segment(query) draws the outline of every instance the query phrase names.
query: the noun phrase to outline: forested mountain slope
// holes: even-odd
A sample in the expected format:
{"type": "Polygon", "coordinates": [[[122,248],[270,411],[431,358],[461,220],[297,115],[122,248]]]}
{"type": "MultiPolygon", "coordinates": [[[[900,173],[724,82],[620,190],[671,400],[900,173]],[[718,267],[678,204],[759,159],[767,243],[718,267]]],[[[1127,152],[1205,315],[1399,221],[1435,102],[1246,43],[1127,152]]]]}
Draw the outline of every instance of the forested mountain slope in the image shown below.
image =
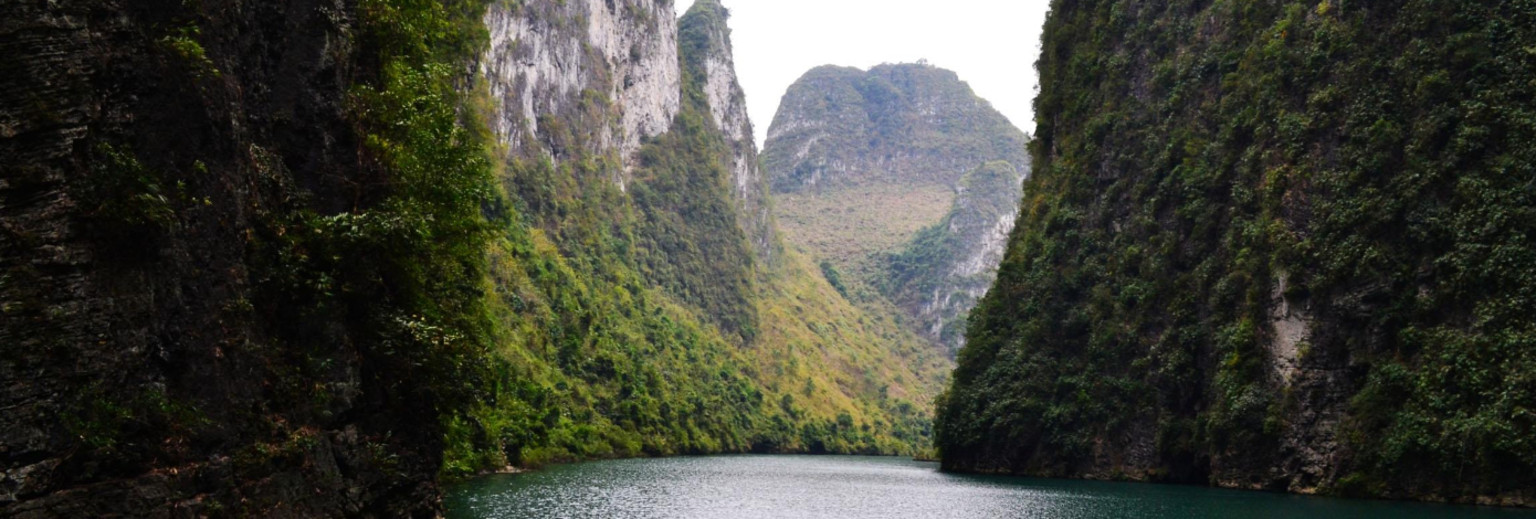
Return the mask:
{"type": "Polygon", "coordinates": [[[799,256],[781,253],[770,216],[739,87],[734,81],[725,9],[713,0],[699,1],[680,21],[664,16],[668,3],[638,0],[611,8],[600,2],[535,2],[492,6],[488,18],[493,40],[482,66],[487,91],[524,94],[490,96],[489,119],[504,121],[496,132],[504,165],[499,177],[510,204],[510,221],[492,259],[495,320],[508,324],[499,342],[507,365],[497,398],[454,421],[450,471],[588,457],[748,451],[907,452],[928,443],[928,418],[922,409],[942,382],[947,364],[893,322],[848,306],[799,256]],[[670,120],[670,126],[646,126],[653,120],[670,120]]]}
{"type": "Polygon", "coordinates": [[[1395,1],[1369,2],[1108,1],[1056,1],[1045,29],[1032,177],[995,286],[973,313],[952,388],[939,406],[938,444],[947,469],[1203,483],[1231,487],[1514,504],[1536,502],[1536,298],[1536,146],[1536,82],[1536,7],[1528,2],[1395,1]]]}
{"type": "Polygon", "coordinates": [[[668,0],[364,0],[355,4],[290,0],[261,3],[79,0],[0,7],[0,239],[0,469],[0,517],[61,517],[132,515],[431,517],[439,513],[438,481],[507,466],[606,456],[723,452],[909,452],[929,443],[929,405],[950,364],[888,317],[846,303],[807,260],[780,247],[731,61],[724,8],[702,0],[679,22],[668,0]]]}
{"type": "Polygon", "coordinates": [[[962,344],[964,315],[991,283],[993,271],[1001,256],[1004,240],[1016,217],[1020,181],[1028,174],[1025,135],[969,88],[954,72],[922,63],[879,65],[867,71],[826,65],[807,72],[784,94],[761,157],[775,195],[775,212],[790,242],[822,260],[828,277],[840,279],[849,298],[869,308],[898,307],[910,328],[953,351],[962,344]],[[983,180],[972,187],[971,176],[983,180]]]}

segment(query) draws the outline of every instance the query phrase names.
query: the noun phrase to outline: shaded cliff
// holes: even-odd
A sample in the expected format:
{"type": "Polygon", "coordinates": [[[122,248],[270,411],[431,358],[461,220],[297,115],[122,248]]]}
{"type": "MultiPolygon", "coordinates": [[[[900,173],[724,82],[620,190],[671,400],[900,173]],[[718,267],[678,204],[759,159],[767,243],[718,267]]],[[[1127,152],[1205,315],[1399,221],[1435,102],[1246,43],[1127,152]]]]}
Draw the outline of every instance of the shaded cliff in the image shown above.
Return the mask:
{"type": "Polygon", "coordinates": [[[236,6],[225,2],[134,1],[7,2],[0,10],[0,329],[0,469],[0,517],[195,516],[434,516],[438,509],[435,482],[442,444],[438,413],[465,405],[487,344],[474,283],[484,273],[482,216],[490,172],[472,135],[459,123],[454,85],[479,37],[477,3],[415,4],[295,0],[236,6]],[[407,22],[422,34],[398,31],[407,22]]]}
{"type": "Polygon", "coordinates": [[[1535,409],[1533,307],[1536,224],[1530,186],[1536,176],[1531,106],[1535,10],[1517,2],[1094,2],[1055,2],[1045,29],[1032,179],[995,286],[974,312],[953,385],[939,407],[939,445],[946,469],[1190,482],[1243,488],[1530,505],[1536,495],[1535,409]]]}
{"type": "Polygon", "coordinates": [[[1028,170],[1024,135],[950,71],[923,64],[881,65],[868,71],[830,66],[810,70],[789,89],[782,101],[762,156],[776,199],[776,210],[791,242],[822,258],[847,281],[850,298],[866,303],[887,299],[910,318],[908,325],[952,352],[964,344],[960,326],[976,298],[988,289],[1003,246],[1002,236],[1012,227],[1021,182],[1028,170]],[[976,187],[967,179],[979,168],[976,187]]]}

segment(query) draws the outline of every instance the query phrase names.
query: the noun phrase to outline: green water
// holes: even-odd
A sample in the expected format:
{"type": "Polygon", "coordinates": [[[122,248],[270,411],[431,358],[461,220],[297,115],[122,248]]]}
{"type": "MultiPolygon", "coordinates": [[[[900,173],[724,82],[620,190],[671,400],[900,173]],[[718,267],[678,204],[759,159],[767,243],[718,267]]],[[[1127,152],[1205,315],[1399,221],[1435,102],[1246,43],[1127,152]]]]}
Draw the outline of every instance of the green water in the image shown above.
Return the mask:
{"type": "Polygon", "coordinates": [[[477,479],[450,489],[447,501],[449,519],[490,518],[593,518],[616,519],[686,518],[777,519],[834,518],[1077,519],[1124,518],[1168,519],[1283,518],[1326,519],[1385,518],[1402,519],[1479,518],[1536,519],[1536,511],[1377,501],[1347,500],[1181,486],[956,475],[937,472],[937,464],[894,458],[826,456],[723,456],[713,457],[622,460],[559,466],[536,472],[477,479]]]}

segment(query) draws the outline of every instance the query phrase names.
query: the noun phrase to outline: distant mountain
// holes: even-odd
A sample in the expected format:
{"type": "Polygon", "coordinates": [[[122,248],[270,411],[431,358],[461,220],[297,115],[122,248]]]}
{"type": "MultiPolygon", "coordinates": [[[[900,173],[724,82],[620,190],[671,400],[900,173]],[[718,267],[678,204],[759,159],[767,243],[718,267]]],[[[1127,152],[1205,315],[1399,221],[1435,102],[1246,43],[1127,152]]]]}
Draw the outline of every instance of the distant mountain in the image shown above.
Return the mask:
{"type": "Polygon", "coordinates": [[[954,72],[923,64],[880,65],[867,71],[845,67],[823,66],[809,71],[788,89],[772,122],[762,156],[772,189],[777,193],[795,193],[885,182],[906,185],[935,184],[954,187],[962,175],[987,161],[1004,160],[1021,169],[1027,162],[1026,136],[962,82],[954,72]]]}
{"type": "Polygon", "coordinates": [[[1006,235],[1013,223],[1022,179],[1028,174],[1027,137],[952,72],[925,64],[880,65],[870,70],[827,66],[810,70],[788,90],[773,121],[762,157],[776,199],[775,210],[790,239],[849,275],[851,296],[859,301],[886,298],[904,311],[912,328],[952,350],[964,343],[960,327],[968,310],[991,283],[1006,235]]]}

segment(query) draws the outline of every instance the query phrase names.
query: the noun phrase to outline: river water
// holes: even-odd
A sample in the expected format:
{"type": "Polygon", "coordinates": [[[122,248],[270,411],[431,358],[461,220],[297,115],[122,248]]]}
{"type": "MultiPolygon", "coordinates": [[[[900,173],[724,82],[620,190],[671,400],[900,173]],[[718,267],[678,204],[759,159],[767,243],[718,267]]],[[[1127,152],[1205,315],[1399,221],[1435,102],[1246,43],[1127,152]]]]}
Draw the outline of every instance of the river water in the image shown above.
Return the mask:
{"type": "Polygon", "coordinates": [[[830,456],[718,456],[606,461],[558,466],[535,472],[475,479],[450,489],[446,502],[449,519],[494,518],[702,519],[949,518],[1087,519],[1130,518],[1161,519],[1347,519],[1380,518],[1405,519],[1536,519],[1536,511],[1380,501],[1349,500],[1183,486],[958,475],[938,472],[936,464],[897,458],[830,456]]]}

